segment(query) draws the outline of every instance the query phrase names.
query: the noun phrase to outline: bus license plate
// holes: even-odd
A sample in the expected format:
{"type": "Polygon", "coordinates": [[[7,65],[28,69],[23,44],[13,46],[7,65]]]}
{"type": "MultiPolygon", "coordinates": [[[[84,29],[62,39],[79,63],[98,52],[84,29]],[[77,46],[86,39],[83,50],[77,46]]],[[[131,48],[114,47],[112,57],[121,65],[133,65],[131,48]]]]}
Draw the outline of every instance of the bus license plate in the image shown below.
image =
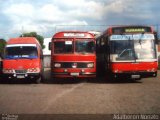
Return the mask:
{"type": "Polygon", "coordinates": [[[23,75],[17,75],[17,78],[22,79],[20,78],[25,78],[25,76],[23,75]]]}
{"type": "Polygon", "coordinates": [[[140,78],[140,75],[131,75],[131,78],[136,78],[134,79],[139,78],[140,78]]]}
{"type": "Polygon", "coordinates": [[[71,73],[71,76],[79,76],[79,73],[71,73]]]}

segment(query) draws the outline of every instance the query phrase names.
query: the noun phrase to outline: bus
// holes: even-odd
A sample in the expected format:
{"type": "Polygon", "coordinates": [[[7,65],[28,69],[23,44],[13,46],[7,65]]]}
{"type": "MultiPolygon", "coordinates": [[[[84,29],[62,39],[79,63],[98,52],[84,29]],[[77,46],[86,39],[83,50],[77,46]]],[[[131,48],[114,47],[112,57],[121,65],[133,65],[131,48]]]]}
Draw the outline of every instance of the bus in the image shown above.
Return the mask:
{"type": "Polygon", "coordinates": [[[50,44],[49,43],[49,48],[51,51],[51,75],[53,79],[55,77],[60,78],[68,77],[72,78],[76,77],[81,78],[86,78],[84,77],[92,78],[96,77],[96,53],[95,48],[96,42],[93,34],[89,33],[90,32],[72,31],[63,31],[55,34],[52,38],[52,40],[50,44]]]}
{"type": "Polygon", "coordinates": [[[11,79],[22,79],[27,78],[27,80],[32,80],[37,83],[40,83],[43,77],[43,54],[41,46],[35,37],[19,37],[17,38],[12,38],[8,40],[4,51],[3,62],[3,70],[4,77],[11,79]]]}
{"type": "Polygon", "coordinates": [[[103,73],[103,75],[108,75],[109,77],[114,79],[119,78],[123,78],[123,77],[131,79],[140,79],[146,77],[156,77],[157,75],[158,64],[157,59],[156,36],[154,31],[152,27],[150,26],[137,26],[133,25],[135,26],[116,26],[110,27],[103,32],[97,39],[96,37],[97,47],[97,69],[98,73],[103,73]]]}

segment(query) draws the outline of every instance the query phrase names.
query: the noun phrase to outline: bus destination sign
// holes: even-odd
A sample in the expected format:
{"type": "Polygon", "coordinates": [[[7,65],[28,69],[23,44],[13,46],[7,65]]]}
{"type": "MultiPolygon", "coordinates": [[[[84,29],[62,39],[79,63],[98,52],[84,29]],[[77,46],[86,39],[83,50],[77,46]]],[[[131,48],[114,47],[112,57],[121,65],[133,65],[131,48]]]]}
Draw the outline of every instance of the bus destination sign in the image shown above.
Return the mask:
{"type": "Polygon", "coordinates": [[[80,33],[64,33],[64,37],[84,37],[85,35],[86,34],[80,33]]]}
{"type": "Polygon", "coordinates": [[[145,29],[143,28],[126,28],[125,31],[127,33],[133,32],[131,33],[136,32],[145,32],[145,29]]]}
{"type": "Polygon", "coordinates": [[[113,34],[117,34],[130,33],[139,33],[152,32],[151,28],[149,27],[135,26],[131,27],[116,27],[112,28],[112,30],[113,34]]]}

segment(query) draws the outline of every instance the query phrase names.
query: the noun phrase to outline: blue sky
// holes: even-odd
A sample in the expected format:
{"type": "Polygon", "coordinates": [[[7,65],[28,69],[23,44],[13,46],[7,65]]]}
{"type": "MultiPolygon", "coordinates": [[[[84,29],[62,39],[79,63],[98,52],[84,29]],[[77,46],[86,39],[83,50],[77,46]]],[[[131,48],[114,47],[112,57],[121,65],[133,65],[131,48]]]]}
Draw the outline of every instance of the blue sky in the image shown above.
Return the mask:
{"type": "Polygon", "coordinates": [[[160,0],[46,0],[42,1],[38,0],[0,0],[0,38],[4,38],[7,39],[11,37],[15,37],[19,36],[23,32],[28,32],[35,31],[45,37],[50,37],[57,31],[70,29],[79,30],[79,29],[86,30],[96,30],[100,31],[106,28],[106,25],[115,25],[142,24],[155,25],[160,24],[160,0]],[[83,26],[75,26],[71,28],[70,25],[85,25],[83,26]]]}

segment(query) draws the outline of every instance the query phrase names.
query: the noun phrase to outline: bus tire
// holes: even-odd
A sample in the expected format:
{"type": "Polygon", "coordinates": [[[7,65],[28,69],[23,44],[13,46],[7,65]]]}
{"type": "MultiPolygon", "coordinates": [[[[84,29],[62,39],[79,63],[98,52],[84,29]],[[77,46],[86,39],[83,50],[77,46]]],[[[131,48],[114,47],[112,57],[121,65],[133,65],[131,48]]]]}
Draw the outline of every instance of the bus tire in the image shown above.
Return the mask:
{"type": "Polygon", "coordinates": [[[153,75],[153,77],[157,77],[157,70],[153,75]]]}
{"type": "Polygon", "coordinates": [[[42,80],[42,76],[39,77],[35,79],[34,78],[34,82],[37,84],[40,84],[42,80]]]}

